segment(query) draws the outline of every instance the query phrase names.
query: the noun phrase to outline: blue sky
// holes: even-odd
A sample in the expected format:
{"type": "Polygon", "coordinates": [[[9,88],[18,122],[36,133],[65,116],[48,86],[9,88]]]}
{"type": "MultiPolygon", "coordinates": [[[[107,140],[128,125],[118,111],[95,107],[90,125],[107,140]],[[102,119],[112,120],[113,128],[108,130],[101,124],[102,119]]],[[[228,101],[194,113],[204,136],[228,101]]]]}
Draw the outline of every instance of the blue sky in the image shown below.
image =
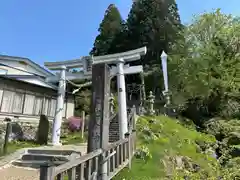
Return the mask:
{"type": "MultiPolygon", "coordinates": [[[[56,61],[77,58],[83,55],[87,55],[91,49],[95,38],[98,33],[97,30],[106,9],[110,3],[114,3],[119,9],[123,17],[126,18],[132,4],[132,0],[70,0],[68,1],[60,0],[0,0],[0,54],[16,56],[27,57],[43,66],[43,61],[56,61]]],[[[230,13],[234,15],[240,15],[240,0],[177,0],[182,22],[187,23],[191,21],[193,14],[197,14],[217,8],[221,8],[224,13],[230,13]]]]}

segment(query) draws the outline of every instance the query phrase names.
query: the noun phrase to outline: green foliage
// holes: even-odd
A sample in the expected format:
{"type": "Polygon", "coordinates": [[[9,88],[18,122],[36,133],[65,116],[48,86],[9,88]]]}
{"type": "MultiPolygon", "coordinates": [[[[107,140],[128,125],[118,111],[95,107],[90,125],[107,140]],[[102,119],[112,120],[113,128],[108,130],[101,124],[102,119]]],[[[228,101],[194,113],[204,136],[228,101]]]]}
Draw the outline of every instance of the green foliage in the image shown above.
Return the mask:
{"type": "Polygon", "coordinates": [[[67,137],[63,137],[61,138],[61,142],[63,145],[74,144],[79,144],[85,142],[86,142],[86,136],[87,138],[86,133],[82,139],[81,134],[80,132],[76,132],[74,133],[69,133],[65,136],[67,137]]]}
{"type": "Polygon", "coordinates": [[[215,137],[219,137],[219,141],[223,141],[225,138],[229,138],[232,134],[233,137],[234,133],[240,133],[240,121],[237,119],[227,120],[217,119],[213,119],[208,121],[205,123],[206,132],[215,136],[215,137]]]}
{"type": "Polygon", "coordinates": [[[170,179],[180,179],[186,176],[193,178],[194,177],[200,179],[204,178],[209,179],[217,178],[221,173],[219,164],[218,164],[216,159],[213,158],[211,153],[209,154],[207,150],[209,148],[215,148],[216,140],[214,136],[200,133],[195,130],[184,127],[176,120],[163,116],[158,117],[140,117],[137,123],[138,148],[142,153],[142,159],[148,159],[144,161],[139,158],[134,158],[132,168],[130,171],[125,170],[114,179],[121,179],[125,178],[126,180],[130,179],[149,178],[163,179],[168,177],[170,179]],[[178,167],[176,159],[180,158],[184,167],[182,169],[178,167]],[[205,146],[206,151],[199,148],[199,143],[205,146]],[[146,158],[146,154],[151,157],[153,158],[146,158]]]}
{"type": "Polygon", "coordinates": [[[148,48],[147,54],[141,61],[130,63],[133,64],[139,64],[150,65],[148,69],[155,69],[155,65],[158,70],[157,74],[155,70],[151,70],[153,74],[149,73],[150,81],[146,81],[146,89],[147,91],[156,89],[159,85],[161,81],[162,75],[160,75],[160,57],[162,50],[169,51],[172,44],[174,44],[182,36],[179,32],[182,28],[177,6],[175,0],[166,1],[158,0],[137,0],[139,1],[134,1],[126,22],[123,21],[117,8],[111,4],[106,11],[104,18],[100,25],[99,34],[95,40],[94,46],[90,54],[95,56],[121,52],[145,46],[148,48]],[[153,78],[156,80],[153,82],[151,81],[153,78]]]}
{"type": "Polygon", "coordinates": [[[114,95],[114,102],[113,100],[114,106],[114,111],[117,112],[118,110],[118,99],[117,95],[114,95]]]}
{"type": "MultiPolygon", "coordinates": [[[[240,121],[236,119],[228,120],[215,119],[213,120],[209,120],[211,121],[205,123],[206,132],[213,135],[218,139],[219,153],[221,155],[219,158],[219,163],[225,168],[229,168],[229,163],[235,158],[239,156],[240,156],[239,150],[240,142],[240,121]]],[[[233,171],[231,167],[229,171],[233,171]]]]}
{"type": "Polygon", "coordinates": [[[146,161],[152,158],[152,156],[150,152],[149,151],[148,147],[144,146],[142,146],[136,150],[136,152],[135,157],[138,158],[142,159],[142,160],[146,161]]]}
{"type": "Polygon", "coordinates": [[[224,176],[226,176],[225,178],[229,177],[227,178],[232,179],[239,179],[240,177],[240,158],[238,157],[236,158],[234,158],[230,160],[227,164],[225,169],[223,171],[224,176]]]}
{"type": "Polygon", "coordinates": [[[75,116],[76,116],[80,117],[83,110],[87,114],[91,113],[90,112],[90,108],[91,96],[91,91],[87,89],[79,91],[75,97],[75,116]]]}
{"type": "Polygon", "coordinates": [[[114,4],[110,4],[105,12],[104,18],[102,21],[98,30],[99,31],[99,35],[96,37],[93,49],[91,50],[90,54],[96,56],[100,55],[104,55],[112,53],[114,53],[109,50],[113,51],[112,44],[116,36],[117,35],[122,31],[124,22],[122,19],[120,14],[117,8],[114,4]]]}
{"type": "Polygon", "coordinates": [[[99,55],[120,52],[146,46],[149,50],[141,62],[144,66],[146,91],[160,89],[163,80],[160,62],[160,55],[164,49],[168,55],[169,86],[172,93],[173,103],[181,107],[182,115],[192,120],[174,120],[164,117],[141,117],[137,125],[138,141],[138,156],[134,159],[132,171],[123,171],[116,179],[126,177],[133,179],[143,178],[178,179],[208,179],[214,180],[218,178],[229,179],[239,178],[239,160],[237,155],[240,145],[240,103],[240,20],[229,15],[222,14],[219,10],[209,13],[205,13],[195,17],[192,23],[184,27],[181,24],[176,2],[172,0],[167,1],[155,0],[139,0],[133,2],[126,24],[122,20],[120,15],[115,6],[110,5],[100,26],[99,35],[96,39],[91,55],[99,55]],[[191,168],[177,168],[175,160],[179,158],[186,161],[191,168]],[[192,121],[203,129],[210,135],[197,132],[194,125],[190,123],[192,121]],[[211,156],[216,148],[220,156],[218,161],[211,156]],[[222,117],[219,119],[206,120],[213,117],[222,117]]]}
{"type": "Polygon", "coordinates": [[[154,0],[139,0],[134,2],[131,9],[127,20],[128,34],[128,41],[127,45],[129,49],[133,49],[138,48],[144,46],[148,46],[148,51],[143,61],[143,64],[160,64],[160,56],[163,50],[168,52],[169,48],[169,44],[174,43],[174,41],[178,39],[178,32],[181,28],[180,18],[178,13],[178,9],[175,0],[168,1],[154,0]]]}
{"type": "MultiPolygon", "coordinates": [[[[2,150],[0,148],[0,157],[5,156],[11,153],[13,153],[18,150],[24,148],[33,148],[42,146],[36,143],[36,142],[18,141],[13,141],[8,143],[7,154],[3,154],[2,150]]],[[[86,136],[85,134],[84,139],[82,138],[80,133],[67,133],[65,137],[61,137],[61,143],[63,143],[63,145],[73,144],[77,144],[81,143],[86,142],[86,136]]]]}
{"type": "Polygon", "coordinates": [[[187,105],[190,99],[194,100],[198,99],[197,103],[198,109],[204,111],[209,114],[213,115],[217,114],[224,117],[239,116],[240,70],[240,49],[238,37],[240,37],[240,22],[233,19],[233,17],[222,14],[219,9],[215,12],[202,14],[195,19],[192,24],[186,27],[184,33],[185,41],[179,41],[177,48],[172,50],[177,53],[169,56],[169,72],[170,82],[173,92],[175,101],[179,104],[181,103],[187,105]],[[183,46],[185,50],[183,54],[178,54],[178,48],[183,46]]]}
{"type": "Polygon", "coordinates": [[[4,151],[1,148],[0,151],[0,157],[5,156],[11,153],[13,153],[18,150],[24,148],[28,148],[39,147],[40,145],[35,143],[35,142],[18,141],[17,141],[11,141],[13,142],[9,142],[8,145],[6,154],[2,152],[4,151]]]}

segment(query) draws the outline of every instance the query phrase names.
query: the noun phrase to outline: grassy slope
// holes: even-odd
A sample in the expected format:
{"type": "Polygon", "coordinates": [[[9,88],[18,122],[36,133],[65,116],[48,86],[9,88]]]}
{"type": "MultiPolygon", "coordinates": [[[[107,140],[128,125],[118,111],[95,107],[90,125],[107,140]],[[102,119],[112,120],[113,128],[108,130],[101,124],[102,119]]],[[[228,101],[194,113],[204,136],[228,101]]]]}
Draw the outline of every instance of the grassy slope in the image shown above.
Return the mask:
{"type": "MultiPolygon", "coordinates": [[[[216,165],[216,161],[211,156],[201,153],[200,152],[196,143],[194,142],[199,141],[207,143],[215,143],[215,138],[211,136],[199,133],[193,129],[189,129],[181,125],[177,120],[168,118],[169,117],[162,116],[158,117],[141,117],[138,122],[137,126],[138,140],[138,148],[144,146],[148,147],[150,153],[152,157],[148,160],[144,162],[143,160],[135,158],[132,163],[132,170],[125,169],[116,177],[113,179],[118,180],[123,179],[128,180],[132,179],[137,180],[144,179],[142,180],[153,179],[164,179],[166,176],[166,169],[163,164],[163,161],[166,156],[186,156],[192,159],[192,161],[200,166],[202,174],[207,174],[212,177],[216,177],[218,170],[218,165],[216,165]],[[155,123],[151,123],[151,119],[155,119],[155,123]]],[[[179,172],[177,176],[176,173],[172,179],[182,179],[183,174],[186,174],[186,172],[179,172]]],[[[198,179],[198,175],[197,177],[196,174],[192,174],[194,179],[198,179]]]]}

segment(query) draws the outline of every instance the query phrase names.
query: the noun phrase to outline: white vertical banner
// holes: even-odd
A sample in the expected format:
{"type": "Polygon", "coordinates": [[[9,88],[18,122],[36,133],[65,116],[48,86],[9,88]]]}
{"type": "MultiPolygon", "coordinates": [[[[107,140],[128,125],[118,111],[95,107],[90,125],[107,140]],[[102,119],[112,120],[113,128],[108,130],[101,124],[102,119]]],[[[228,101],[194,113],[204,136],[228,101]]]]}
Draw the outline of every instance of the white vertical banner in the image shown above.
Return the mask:
{"type": "Polygon", "coordinates": [[[164,81],[165,91],[168,92],[168,81],[167,66],[167,55],[163,50],[161,57],[162,66],[164,81]]]}

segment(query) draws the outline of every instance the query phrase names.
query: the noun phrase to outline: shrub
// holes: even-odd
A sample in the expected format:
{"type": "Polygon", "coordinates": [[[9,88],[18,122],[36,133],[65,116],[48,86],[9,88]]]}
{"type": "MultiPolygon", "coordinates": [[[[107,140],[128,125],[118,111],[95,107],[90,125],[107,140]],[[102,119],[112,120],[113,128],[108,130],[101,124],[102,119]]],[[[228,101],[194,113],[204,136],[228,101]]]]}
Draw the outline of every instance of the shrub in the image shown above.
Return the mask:
{"type": "Polygon", "coordinates": [[[38,128],[37,135],[37,144],[42,145],[47,144],[48,139],[49,127],[49,122],[48,118],[44,115],[42,115],[41,114],[38,128]]]}
{"type": "Polygon", "coordinates": [[[152,156],[148,148],[149,147],[143,146],[142,146],[136,150],[136,152],[135,157],[143,160],[146,162],[148,160],[152,158],[152,156]]]}
{"type": "Polygon", "coordinates": [[[82,123],[82,119],[78,117],[73,117],[75,116],[68,118],[68,129],[72,132],[79,131],[81,129],[82,123]]]}

